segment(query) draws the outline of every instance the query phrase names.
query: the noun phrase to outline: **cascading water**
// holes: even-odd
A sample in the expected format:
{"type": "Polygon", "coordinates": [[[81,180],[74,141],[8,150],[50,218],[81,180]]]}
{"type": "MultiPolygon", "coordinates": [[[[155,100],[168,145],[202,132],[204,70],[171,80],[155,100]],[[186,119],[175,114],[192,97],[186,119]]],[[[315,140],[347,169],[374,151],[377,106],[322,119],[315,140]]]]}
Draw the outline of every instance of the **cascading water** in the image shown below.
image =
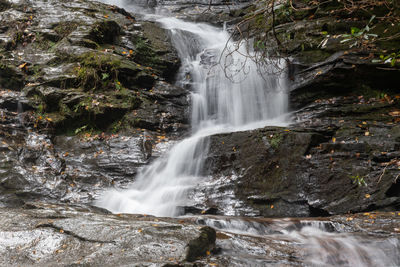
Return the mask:
{"type": "Polygon", "coordinates": [[[255,63],[246,57],[246,47],[236,47],[235,43],[229,41],[229,35],[226,31],[204,24],[196,24],[182,21],[175,18],[169,18],[163,17],[156,20],[170,31],[173,43],[176,48],[183,63],[178,78],[178,85],[183,86],[189,84],[192,91],[192,120],[193,132],[192,136],[175,145],[165,157],[158,160],[138,175],[135,182],[127,190],[111,190],[107,192],[98,200],[96,204],[113,212],[134,213],[143,213],[161,216],[174,216],[179,214],[178,206],[187,205],[186,192],[200,181],[202,168],[208,149],[208,136],[213,134],[255,128],[271,124],[284,124],[284,114],[287,108],[287,95],[285,91],[284,63],[277,61],[262,73],[268,73],[277,72],[272,75],[261,75],[255,63]]]}
{"type": "MultiPolygon", "coordinates": [[[[167,155],[157,160],[138,175],[135,182],[126,190],[109,190],[97,201],[97,205],[114,212],[151,214],[161,216],[175,216],[179,214],[179,206],[191,205],[185,194],[201,181],[204,160],[208,152],[208,137],[212,134],[250,129],[264,126],[268,124],[280,125],[285,124],[285,112],[287,108],[287,96],[285,92],[285,83],[284,62],[275,62],[260,74],[256,65],[245,57],[247,47],[236,47],[235,43],[229,41],[229,35],[226,31],[204,24],[195,24],[171,18],[151,16],[170,31],[172,41],[178,52],[182,62],[182,66],[178,75],[178,86],[187,87],[192,91],[192,116],[191,120],[193,131],[191,136],[176,144],[167,155]]],[[[400,246],[400,240],[396,237],[382,238],[367,233],[344,231],[345,225],[327,221],[298,221],[290,219],[274,219],[201,216],[196,223],[208,225],[220,231],[220,238],[216,241],[222,252],[220,256],[229,258],[229,266],[264,266],[268,265],[325,266],[399,266],[398,250],[400,246]]],[[[104,0],[115,4],[121,0],[116,1],[104,0]]]]}
{"type": "Polygon", "coordinates": [[[210,226],[232,237],[219,244],[224,252],[233,256],[233,265],[246,266],[266,266],[266,261],[268,266],[275,266],[275,260],[278,266],[342,266],[354,267],[383,266],[399,266],[400,260],[398,253],[400,246],[400,240],[397,236],[387,237],[378,237],[370,234],[359,232],[355,233],[345,230],[346,226],[337,222],[307,219],[303,220],[297,219],[239,218],[233,217],[208,217],[202,216],[197,219],[197,223],[210,226]],[[284,244],[283,251],[290,251],[293,260],[286,264],[278,261],[282,252],[280,244],[284,244]],[[249,236],[259,241],[255,243],[249,243],[249,236]],[[294,259],[301,259],[299,264],[294,259]],[[254,249],[249,253],[245,251],[254,249]]]}

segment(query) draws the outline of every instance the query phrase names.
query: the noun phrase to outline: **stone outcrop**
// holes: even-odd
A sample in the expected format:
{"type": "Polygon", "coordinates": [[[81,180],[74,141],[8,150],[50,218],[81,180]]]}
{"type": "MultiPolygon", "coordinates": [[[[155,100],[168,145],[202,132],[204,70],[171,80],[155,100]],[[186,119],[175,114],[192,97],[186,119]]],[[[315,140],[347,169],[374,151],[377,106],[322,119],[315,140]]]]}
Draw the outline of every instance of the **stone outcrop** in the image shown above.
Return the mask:
{"type": "Polygon", "coordinates": [[[173,81],[180,64],[176,51],[169,42],[167,33],[153,22],[140,22],[123,9],[95,2],[75,0],[64,3],[57,1],[14,2],[1,12],[0,17],[1,26],[0,33],[0,89],[18,91],[29,100],[29,108],[34,110],[33,117],[40,120],[34,125],[40,128],[55,129],[58,134],[75,131],[84,126],[88,130],[117,132],[134,128],[150,126],[151,130],[170,131],[185,128],[187,111],[186,91],[168,84],[173,81]],[[159,91],[162,86],[162,95],[154,93],[159,91]],[[149,118],[148,112],[156,115],[149,118]]]}
{"type": "MultiPolygon", "coordinates": [[[[195,248],[192,241],[204,237],[204,230],[193,224],[182,220],[156,218],[151,216],[135,215],[117,215],[103,214],[98,210],[69,206],[51,205],[37,203],[27,205],[22,209],[0,209],[1,223],[0,232],[7,238],[7,242],[1,242],[0,247],[1,254],[0,264],[4,266],[12,265],[47,266],[61,265],[78,266],[83,265],[94,266],[98,265],[107,266],[120,265],[153,266],[182,266],[186,258],[186,248],[190,243],[193,251],[195,248]]],[[[215,230],[207,227],[214,239],[204,239],[199,246],[215,246],[215,230]]],[[[197,256],[191,260],[197,260],[197,256]]],[[[195,266],[192,264],[184,266],[195,266]]]]}

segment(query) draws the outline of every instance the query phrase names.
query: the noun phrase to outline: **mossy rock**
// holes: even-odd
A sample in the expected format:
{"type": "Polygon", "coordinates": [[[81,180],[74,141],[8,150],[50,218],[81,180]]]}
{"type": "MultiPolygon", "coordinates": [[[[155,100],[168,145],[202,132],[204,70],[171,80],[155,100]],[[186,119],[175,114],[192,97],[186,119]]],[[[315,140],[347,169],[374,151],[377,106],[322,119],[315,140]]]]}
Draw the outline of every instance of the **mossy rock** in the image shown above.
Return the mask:
{"type": "Polygon", "coordinates": [[[76,129],[86,126],[86,128],[96,131],[107,131],[114,128],[115,123],[121,120],[128,111],[140,106],[141,101],[130,92],[117,92],[117,93],[105,96],[100,99],[88,95],[85,97],[80,98],[78,103],[71,107],[70,107],[61,101],[59,105],[59,112],[54,112],[53,115],[58,114],[59,120],[55,121],[56,125],[57,133],[64,133],[69,132],[74,133],[76,129]]]}
{"type": "Polygon", "coordinates": [[[154,85],[155,79],[154,75],[151,75],[148,70],[133,62],[121,56],[113,54],[104,53],[100,51],[95,51],[86,53],[79,57],[80,67],[76,70],[79,82],[77,86],[81,86],[84,90],[90,90],[105,91],[119,89],[122,87],[139,89],[140,88],[150,88],[154,85]]]}
{"type": "Polygon", "coordinates": [[[57,24],[53,25],[53,29],[58,35],[62,37],[62,38],[67,36],[77,28],[79,24],[78,22],[70,21],[64,21],[57,24]]]}

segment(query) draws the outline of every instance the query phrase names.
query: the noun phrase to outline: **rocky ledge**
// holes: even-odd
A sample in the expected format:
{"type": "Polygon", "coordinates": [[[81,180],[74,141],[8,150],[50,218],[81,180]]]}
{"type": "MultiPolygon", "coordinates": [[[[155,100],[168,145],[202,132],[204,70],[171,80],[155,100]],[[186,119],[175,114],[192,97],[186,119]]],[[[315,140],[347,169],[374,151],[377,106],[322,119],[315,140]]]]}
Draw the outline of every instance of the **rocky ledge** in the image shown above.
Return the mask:
{"type": "Polygon", "coordinates": [[[183,221],[172,219],[165,219],[142,215],[118,215],[102,214],[98,210],[94,212],[84,208],[69,206],[60,206],[37,203],[35,204],[27,204],[24,209],[0,209],[1,221],[0,233],[7,241],[0,244],[1,257],[0,262],[3,266],[15,265],[30,266],[116,266],[131,265],[138,266],[184,266],[180,264],[185,262],[187,266],[194,266],[193,262],[209,253],[215,247],[216,233],[212,228],[199,226],[183,221]]]}
{"type": "Polygon", "coordinates": [[[19,93],[12,99],[4,99],[1,107],[10,111],[17,111],[17,101],[24,103],[19,112],[32,110],[23,117],[24,126],[54,130],[58,133],[92,131],[107,131],[112,132],[129,131],[136,128],[144,128],[154,131],[173,131],[186,128],[187,119],[187,91],[167,83],[173,81],[180,64],[176,52],[169,42],[168,34],[154,23],[139,21],[123,9],[117,7],[89,1],[76,0],[67,2],[51,1],[3,1],[0,17],[0,88],[4,94],[8,89],[19,93]]]}

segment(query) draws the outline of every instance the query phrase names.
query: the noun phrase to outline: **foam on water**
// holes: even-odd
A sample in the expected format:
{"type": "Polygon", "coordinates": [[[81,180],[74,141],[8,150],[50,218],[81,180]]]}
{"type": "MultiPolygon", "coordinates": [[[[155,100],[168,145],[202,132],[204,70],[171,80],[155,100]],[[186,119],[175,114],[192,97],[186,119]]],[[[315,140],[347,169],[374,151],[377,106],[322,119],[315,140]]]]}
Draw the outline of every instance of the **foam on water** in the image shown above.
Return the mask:
{"type": "Polygon", "coordinates": [[[136,213],[143,213],[161,216],[174,216],[179,215],[179,206],[189,205],[186,192],[201,181],[202,168],[208,152],[208,137],[213,134],[252,129],[269,125],[285,125],[285,113],[287,109],[287,101],[285,69],[284,61],[276,61],[261,72],[256,64],[245,56],[248,52],[245,46],[238,47],[234,42],[229,41],[230,35],[224,30],[206,24],[186,22],[175,18],[153,16],[165,29],[169,30],[172,42],[177,50],[182,62],[182,66],[178,75],[177,82],[178,86],[185,86],[191,90],[192,109],[191,122],[193,130],[192,136],[178,143],[164,156],[145,169],[137,176],[135,181],[129,188],[124,190],[114,189],[106,192],[95,204],[113,212],[136,213]]]}

